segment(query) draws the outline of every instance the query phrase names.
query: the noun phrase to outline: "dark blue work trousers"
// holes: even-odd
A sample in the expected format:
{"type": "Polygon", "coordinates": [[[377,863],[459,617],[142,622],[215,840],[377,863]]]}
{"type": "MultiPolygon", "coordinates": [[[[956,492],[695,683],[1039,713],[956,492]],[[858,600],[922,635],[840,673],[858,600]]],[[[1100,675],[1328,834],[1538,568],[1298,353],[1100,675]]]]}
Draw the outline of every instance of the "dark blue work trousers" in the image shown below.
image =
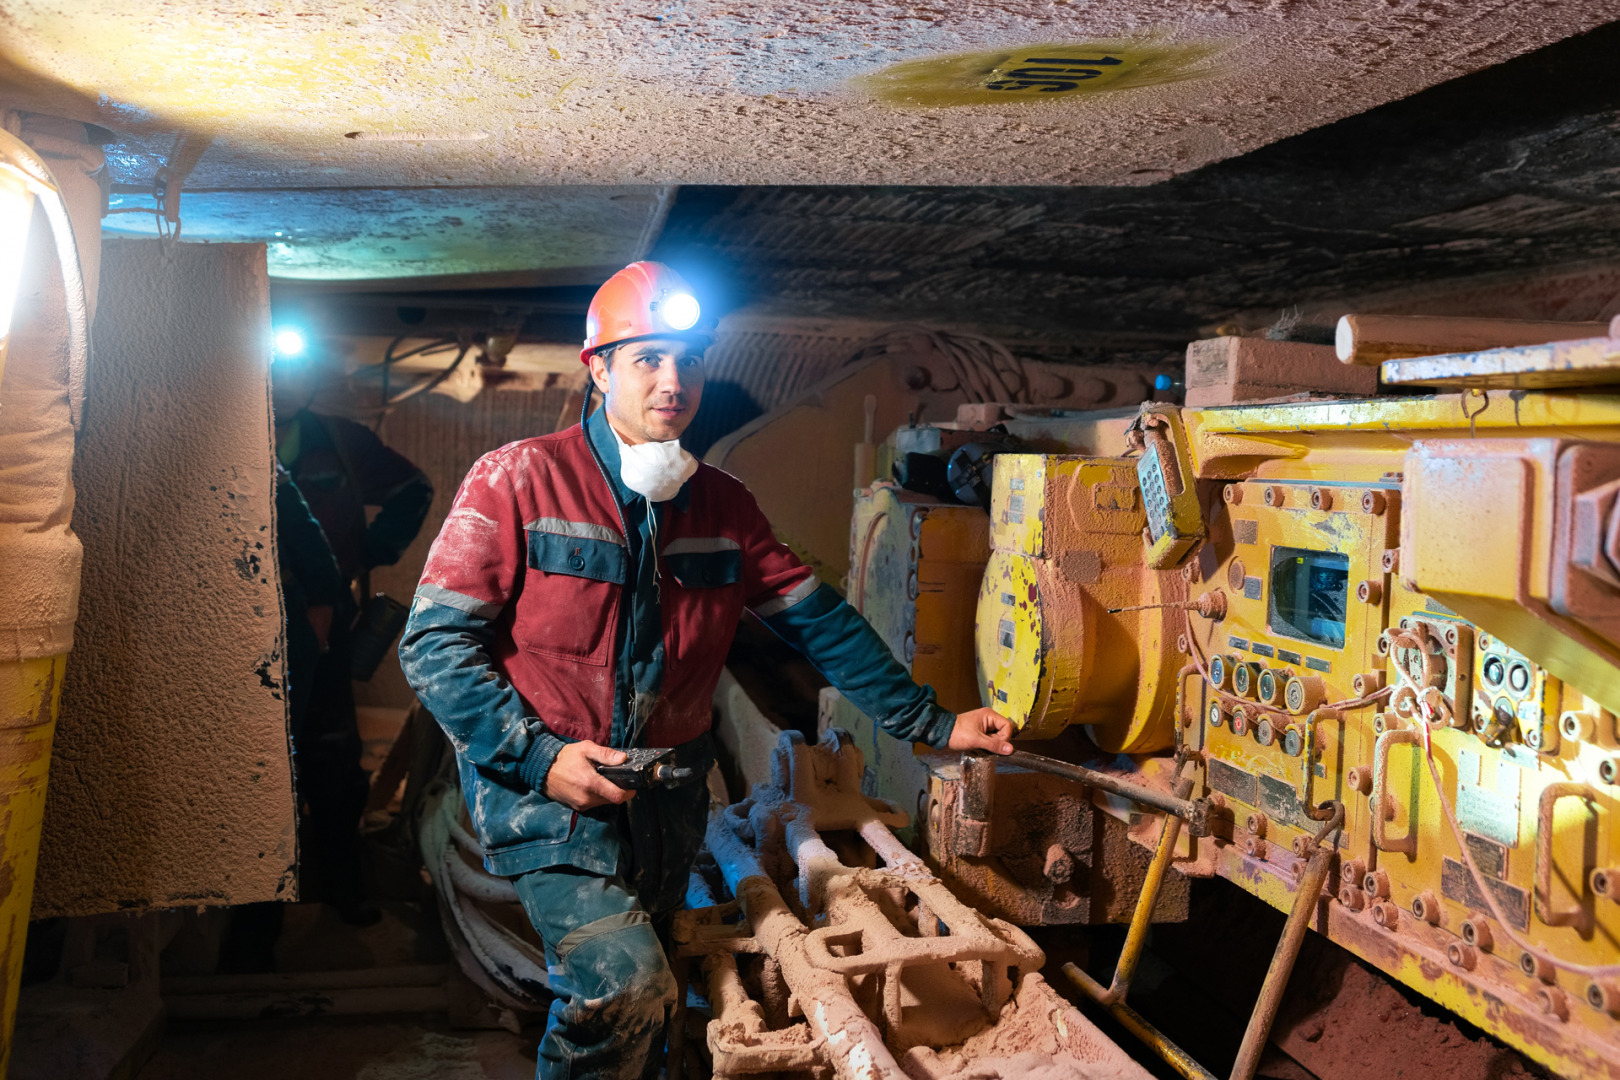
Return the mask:
{"type": "MultiPolygon", "coordinates": [[[[567,864],[536,870],[512,879],[528,918],[544,942],[553,1000],[538,1057],[537,1080],[632,1080],[656,1076],[664,1058],[666,1023],[676,1000],[676,987],[658,929],[684,902],[688,878],[703,837],[709,802],[708,788],[699,780],[673,789],[644,789],[618,811],[619,873],[608,877],[567,864]]],[[[676,760],[701,778],[713,761],[712,742],[706,737],[678,748],[676,760]]]]}

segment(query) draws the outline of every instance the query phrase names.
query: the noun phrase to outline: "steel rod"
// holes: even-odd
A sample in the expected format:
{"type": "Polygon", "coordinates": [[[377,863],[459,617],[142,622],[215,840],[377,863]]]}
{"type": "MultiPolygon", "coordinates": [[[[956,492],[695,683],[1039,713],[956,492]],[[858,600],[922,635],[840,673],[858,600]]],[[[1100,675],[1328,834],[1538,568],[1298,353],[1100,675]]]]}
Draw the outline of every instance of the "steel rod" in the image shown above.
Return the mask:
{"type": "Polygon", "coordinates": [[[1275,951],[1258,999],[1247,1026],[1231,1076],[1231,1080],[1252,1080],[1267,1042],[1311,918],[1318,906],[1334,853],[1332,848],[1318,847],[1309,857],[1281,937],[1275,951]]]}
{"type": "MultiPolygon", "coordinates": [[[[1182,824],[1180,817],[1165,815],[1161,837],[1132,917],[1125,942],[1103,1005],[1124,1001],[1147,938],[1158,896],[1173,857],[1182,824]]],[[[1178,783],[1178,790],[1186,791],[1192,781],[1184,779],[1178,783]]]]}
{"type": "Polygon", "coordinates": [[[1102,1006],[1130,1032],[1187,1080],[1218,1080],[1193,1058],[1122,1000],[1106,1005],[1101,999],[1108,993],[1102,986],[1071,962],[1064,964],[1061,970],[1083,993],[1102,1006]]]}
{"type": "Polygon", "coordinates": [[[1011,754],[996,756],[994,760],[998,762],[1069,778],[1086,785],[1116,794],[1188,821],[1194,820],[1200,816],[1198,805],[1191,800],[1078,765],[1023,751],[1015,751],[1011,754]]]}

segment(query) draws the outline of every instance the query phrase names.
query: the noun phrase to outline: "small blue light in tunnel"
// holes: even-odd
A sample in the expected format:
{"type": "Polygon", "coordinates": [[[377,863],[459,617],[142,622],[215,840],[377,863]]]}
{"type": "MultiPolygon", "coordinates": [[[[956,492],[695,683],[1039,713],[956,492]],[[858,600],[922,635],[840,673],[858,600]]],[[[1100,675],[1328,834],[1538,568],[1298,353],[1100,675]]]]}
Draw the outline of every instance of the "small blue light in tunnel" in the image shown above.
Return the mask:
{"type": "Polygon", "coordinates": [[[282,327],[274,330],[272,340],[273,353],[276,359],[294,359],[304,354],[307,344],[303,333],[295,328],[282,327]]]}

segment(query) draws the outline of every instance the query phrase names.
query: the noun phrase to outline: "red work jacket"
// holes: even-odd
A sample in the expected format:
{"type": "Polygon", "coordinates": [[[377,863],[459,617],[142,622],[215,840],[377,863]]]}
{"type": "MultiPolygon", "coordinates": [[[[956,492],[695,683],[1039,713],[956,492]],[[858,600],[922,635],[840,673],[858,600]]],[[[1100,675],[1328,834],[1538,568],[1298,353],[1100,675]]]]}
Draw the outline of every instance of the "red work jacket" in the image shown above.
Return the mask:
{"type": "MultiPolygon", "coordinates": [[[[615,638],[629,552],[612,495],[586,445],[581,426],[561,432],[511,444],[482,457],[468,473],[426,563],[418,596],[497,620],[491,660],[528,707],[552,732],[609,744],[616,691],[615,638]]],[[[819,586],[811,570],[777,540],[751,494],[735,477],[701,463],[683,497],[668,505],[659,537],[665,668],[661,696],[648,722],[645,746],[676,746],[698,737],[711,727],[711,701],[738,618],[746,606],[764,618],[803,599],[819,586]]]]}

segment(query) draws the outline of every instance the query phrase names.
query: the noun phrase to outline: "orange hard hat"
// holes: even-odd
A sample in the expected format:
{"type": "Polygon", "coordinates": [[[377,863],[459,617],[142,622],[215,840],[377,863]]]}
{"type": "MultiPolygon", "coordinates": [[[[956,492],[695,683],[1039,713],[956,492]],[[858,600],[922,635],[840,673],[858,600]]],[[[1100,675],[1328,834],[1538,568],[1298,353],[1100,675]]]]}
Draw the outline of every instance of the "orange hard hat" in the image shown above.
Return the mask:
{"type": "Polygon", "coordinates": [[[664,264],[651,261],[638,261],[617,272],[602,285],[593,297],[586,316],[586,334],[580,356],[586,364],[594,352],[609,346],[648,337],[673,337],[706,340],[710,336],[699,328],[702,311],[693,291],[679,273],[664,264]]]}

